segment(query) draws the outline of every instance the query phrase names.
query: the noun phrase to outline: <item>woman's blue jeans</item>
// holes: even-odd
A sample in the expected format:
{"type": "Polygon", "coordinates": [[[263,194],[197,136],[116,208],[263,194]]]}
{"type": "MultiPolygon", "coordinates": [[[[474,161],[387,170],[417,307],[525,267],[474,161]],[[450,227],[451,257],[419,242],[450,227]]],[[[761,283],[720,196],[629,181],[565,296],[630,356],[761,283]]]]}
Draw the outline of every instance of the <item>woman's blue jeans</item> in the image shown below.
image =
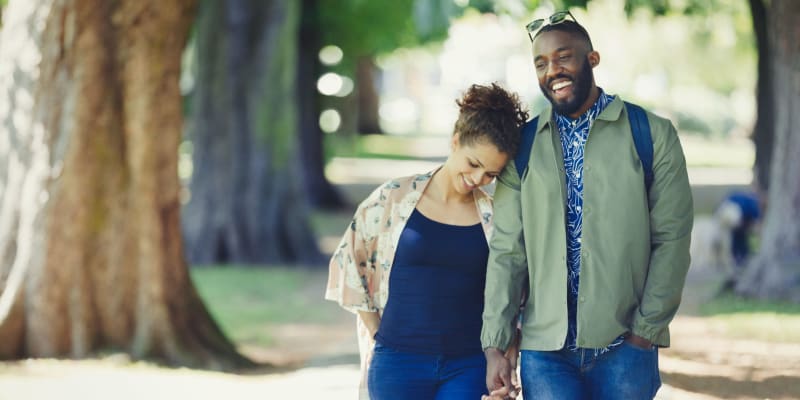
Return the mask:
{"type": "Polygon", "coordinates": [[[593,349],[582,349],[574,352],[566,349],[558,351],[535,351],[523,350],[520,357],[521,379],[524,400],[636,400],[653,399],[661,384],[658,368],[658,348],[643,349],[624,342],[608,351],[595,357],[593,349]]]}
{"type": "Polygon", "coordinates": [[[371,400],[449,400],[480,399],[481,395],[488,393],[485,386],[486,368],[486,361],[483,353],[465,356],[449,356],[418,354],[396,350],[376,343],[368,374],[368,387],[371,400]]]}

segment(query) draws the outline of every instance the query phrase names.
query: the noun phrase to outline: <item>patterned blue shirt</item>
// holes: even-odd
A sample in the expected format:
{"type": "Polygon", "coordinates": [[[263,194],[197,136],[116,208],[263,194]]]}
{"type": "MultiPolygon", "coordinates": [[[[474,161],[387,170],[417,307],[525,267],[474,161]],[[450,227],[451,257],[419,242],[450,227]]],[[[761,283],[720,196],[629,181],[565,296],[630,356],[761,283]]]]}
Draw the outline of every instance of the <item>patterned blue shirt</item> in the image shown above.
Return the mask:
{"type": "MultiPolygon", "coordinates": [[[[564,158],[564,163],[566,178],[566,223],[567,260],[568,276],[567,282],[568,304],[568,332],[565,346],[569,349],[575,351],[580,350],[576,343],[577,335],[577,311],[579,284],[581,245],[583,194],[583,169],[585,144],[592,124],[598,115],[614,100],[614,96],[607,95],[600,88],[600,94],[597,101],[583,114],[574,120],[569,117],[554,113],[555,120],[560,136],[564,158]]],[[[596,354],[602,353],[622,342],[621,336],[606,348],[597,350],[596,354]]]]}

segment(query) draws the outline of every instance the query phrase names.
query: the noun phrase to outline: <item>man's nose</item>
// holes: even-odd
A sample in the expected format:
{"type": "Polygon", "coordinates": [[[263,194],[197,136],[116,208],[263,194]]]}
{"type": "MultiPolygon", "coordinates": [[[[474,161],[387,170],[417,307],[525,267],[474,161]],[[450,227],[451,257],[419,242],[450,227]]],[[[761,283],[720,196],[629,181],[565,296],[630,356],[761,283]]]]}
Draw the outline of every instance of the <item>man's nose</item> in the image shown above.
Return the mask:
{"type": "Polygon", "coordinates": [[[557,76],[561,71],[561,65],[559,64],[554,60],[552,61],[548,61],[546,65],[545,76],[549,78],[553,78],[557,76]]]}

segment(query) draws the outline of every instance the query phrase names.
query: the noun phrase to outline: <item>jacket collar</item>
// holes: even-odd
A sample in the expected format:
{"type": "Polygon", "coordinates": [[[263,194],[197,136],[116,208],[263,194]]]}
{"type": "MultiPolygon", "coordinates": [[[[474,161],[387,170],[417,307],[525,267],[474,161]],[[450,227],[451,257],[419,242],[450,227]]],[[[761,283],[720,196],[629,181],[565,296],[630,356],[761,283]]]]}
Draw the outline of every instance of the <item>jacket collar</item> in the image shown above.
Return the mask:
{"type": "MultiPolygon", "coordinates": [[[[596,119],[608,121],[617,121],[622,115],[622,111],[624,107],[624,103],[620,96],[616,95],[611,103],[598,115],[596,119]]],[[[539,121],[536,133],[537,135],[546,129],[550,124],[554,124],[552,105],[548,103],[548,104],[538,115],[539,121]]]]}

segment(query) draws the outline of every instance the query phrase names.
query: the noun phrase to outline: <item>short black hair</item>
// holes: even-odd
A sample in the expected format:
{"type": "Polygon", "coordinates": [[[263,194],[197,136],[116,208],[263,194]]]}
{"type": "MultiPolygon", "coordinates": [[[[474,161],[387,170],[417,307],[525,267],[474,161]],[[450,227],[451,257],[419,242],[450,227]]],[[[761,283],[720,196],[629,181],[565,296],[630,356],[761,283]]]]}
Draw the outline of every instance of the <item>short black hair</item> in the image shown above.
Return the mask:
{"type": "Polygon", "coordinates": [[[565,20],[556,24],[550,24],[546,25],[536,32],[533,38],[535,40],[542,32],[559,31],[566,32],[577,36],[586,41],[589,46],[589,51],[593,51],[593,47],[591,39],[588,32],[583,26],[572,20],[565,20]]]}

